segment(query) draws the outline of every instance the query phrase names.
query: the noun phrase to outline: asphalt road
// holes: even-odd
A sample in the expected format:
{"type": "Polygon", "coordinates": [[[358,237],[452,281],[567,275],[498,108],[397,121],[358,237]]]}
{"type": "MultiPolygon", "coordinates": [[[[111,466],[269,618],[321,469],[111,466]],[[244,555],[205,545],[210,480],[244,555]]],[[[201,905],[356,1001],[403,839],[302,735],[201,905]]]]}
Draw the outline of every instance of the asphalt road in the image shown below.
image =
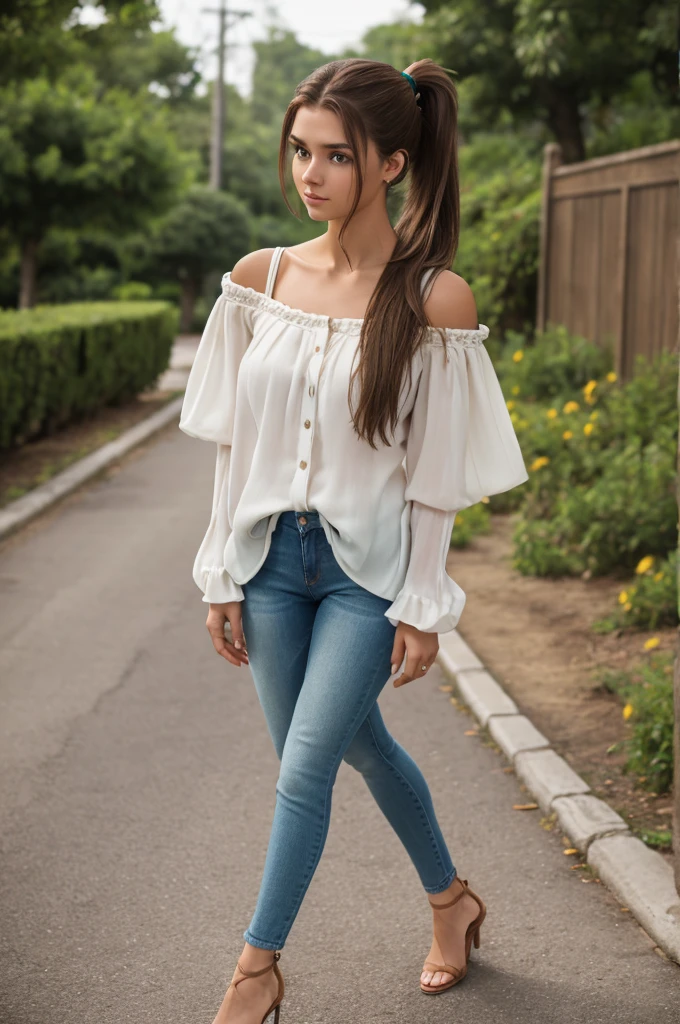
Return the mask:
{"type": "MultiPolygon", "coordinates": [[[[232,972],[259,886],[273,808],[278,765],[247,669],[231,667],[214,653],[204,626],[206,607],[189,575],[212,497],[213,446],[184,436],[174,425],[131,455],[114,471],[78,492],[0,547],[0,1021],[15,1024],[211,1023],[232,972]]],[[[439,997],[420,994],[418,977],[430,943],[430,911],[411,863],[354,769],[342,764],[333,797],[331,826],[324,854],[280,959],[287,988],[281,1024],[453,1024],[566,1024],[678,1024],[680,971],[653,951],[645,934],[604,887],[572,870],[560,836],[539,827],[540,812],[512,811],[512,804],[527,800],[501,755],[464,731],[474,724],[441,692],[442,674],[434,667],[424,681],[382,692],[385,721],[425,771],[458,870],[485,899],[489,911],[465,981],[439,997]]]]}

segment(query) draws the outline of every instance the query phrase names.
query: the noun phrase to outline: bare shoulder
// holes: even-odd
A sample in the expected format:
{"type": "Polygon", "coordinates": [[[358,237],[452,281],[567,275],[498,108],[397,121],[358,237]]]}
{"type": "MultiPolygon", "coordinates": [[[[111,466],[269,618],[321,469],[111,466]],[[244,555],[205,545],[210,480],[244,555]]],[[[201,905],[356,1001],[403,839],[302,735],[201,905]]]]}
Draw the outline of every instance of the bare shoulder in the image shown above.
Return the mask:
{"type": "Polygon", "coordinates": [[[259,291],[264,293],[271,261],[275,248],[264,248],[247,254],[237,261],[231,273],[230,279],[233,283],[259,291]]]}
{"type": "Polygon", "coordinates": [[[432,327],[476,330],[479,326],[476,304],[472,290],[465,280],[457,274],[449,270],[444,270],[438,273],[425,303],[425,312],[432,327]]]}

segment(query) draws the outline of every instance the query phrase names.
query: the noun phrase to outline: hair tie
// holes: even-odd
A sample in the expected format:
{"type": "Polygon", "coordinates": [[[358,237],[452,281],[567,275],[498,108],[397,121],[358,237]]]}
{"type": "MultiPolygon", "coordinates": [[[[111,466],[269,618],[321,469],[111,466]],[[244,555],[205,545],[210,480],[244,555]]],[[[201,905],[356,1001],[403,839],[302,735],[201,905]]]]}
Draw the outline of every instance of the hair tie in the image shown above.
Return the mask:
{"type": "Polygon", "coordinates": [[[415,80],[410,74],[404,71],[400,71],[401,75],[405,77],[409,82],[415,95],[416,101],[420,98],[420,94],[415,80]]]}

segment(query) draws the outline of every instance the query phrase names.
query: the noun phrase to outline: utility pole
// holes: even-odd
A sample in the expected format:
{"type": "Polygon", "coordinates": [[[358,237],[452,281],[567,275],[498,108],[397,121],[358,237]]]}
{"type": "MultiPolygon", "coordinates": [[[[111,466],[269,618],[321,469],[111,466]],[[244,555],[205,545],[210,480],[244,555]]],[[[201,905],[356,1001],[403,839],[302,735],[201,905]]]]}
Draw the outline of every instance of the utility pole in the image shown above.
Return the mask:
{"type": "Polygon", "coordinates": [[[217,14],[219,19],[217,56],[218,60],[217,72],[214,87],[212,105],[212,122],[210,160],[210,177],[209,184],[212,189],[219,190],[222,184],[223,145],[224,141],[225,111],[225,94],[224,87],[225,73],[227,14],[240,18],[252,16],[253,11],[234,10],[228,11],[225,0],[221,0],[219,9],[203,8],[204,13],[217,14]]]}

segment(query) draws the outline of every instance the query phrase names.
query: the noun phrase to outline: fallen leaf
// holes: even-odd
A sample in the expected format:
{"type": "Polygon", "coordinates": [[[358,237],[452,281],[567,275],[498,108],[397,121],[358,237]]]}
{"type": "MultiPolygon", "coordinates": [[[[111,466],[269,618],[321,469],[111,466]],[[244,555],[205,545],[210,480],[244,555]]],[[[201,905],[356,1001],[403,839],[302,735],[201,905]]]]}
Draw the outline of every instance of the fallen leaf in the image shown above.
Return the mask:
{"type": "Polygon", "coordinates": [[[466,730],[463,735],[470,736],[474,736],[478,735],[478,730],[466,730]]]}
{"type": "Polygon", "coordinates": [[[529,803],[527,804],[514,804],[512,809],[519,810],[523,810],[538,809],[538,803],[529,803]]]}
{"type": "Polygon", "coordinates": [[[587,866],[585,863],[579,863],[577,864],[571,865],[570,868],[572,870],[583,868],[587,866]]]}
{"type": "Polygon", "coordinates": [[[562,852],[566,855],[571,855],[576,854],[580,852],[577,848],[568,848],[562,852]]]}
{"type": "Polygon", "coordinates": [[[623,907],[623,906],[619,909],[623,912],[630,912],[628,907],[623,907]]]}

